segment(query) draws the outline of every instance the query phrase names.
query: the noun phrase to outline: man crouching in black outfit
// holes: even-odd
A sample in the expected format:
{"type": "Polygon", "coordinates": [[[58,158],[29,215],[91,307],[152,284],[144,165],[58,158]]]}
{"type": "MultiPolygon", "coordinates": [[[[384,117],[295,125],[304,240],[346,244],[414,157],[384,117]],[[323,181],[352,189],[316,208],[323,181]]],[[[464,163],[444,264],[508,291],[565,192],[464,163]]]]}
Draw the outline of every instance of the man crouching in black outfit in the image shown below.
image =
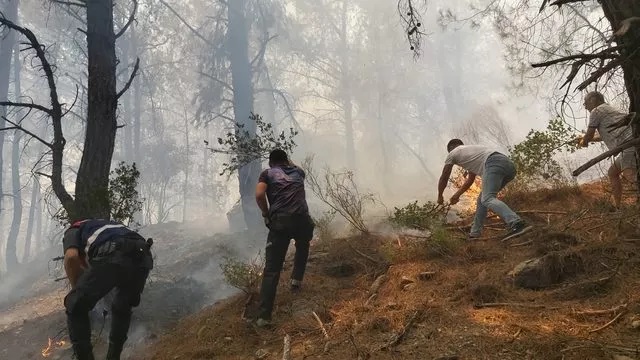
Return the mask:
{"type": "Polygon", "coordinates": [[[149,273],[153,266],[153,261],[150,249],[152,240],[146,241],[142,236],[118,222],[98,219],[89,219],[74,222],[65,232],[63,240],[64,254],[64,268],[71,285],[71,290],[64,299],[69,335],[77,360],[94,360],[91,338],[91,330],[89,312],[101,298],[116,287],[116,292],[112,305],[112,317],[107,360],[119,360],[127,337],[132,313],[131,308],[139,305],[142,291],[149,273]]]}
{"type": "Polygon", "coordinates": [[[292,290],[297,290],[301,286],[307,263],[309,252],[310,242],[313,236],[314,224],[310,216],[306,199],[304,186],[305,172],[290,162],[285,151],[278,149],[271,152],[269,156],[269,169],[263,171],[259,178],[256,190],[256,200],[269,230],[265,254],[265,265],[260,293],[259,314],[255,324],[260,327],[266,327],[270,325],[273,307],[280,275],[284,263],[290,240],[294,238],[296,250],[290,285],[292,290]]]}

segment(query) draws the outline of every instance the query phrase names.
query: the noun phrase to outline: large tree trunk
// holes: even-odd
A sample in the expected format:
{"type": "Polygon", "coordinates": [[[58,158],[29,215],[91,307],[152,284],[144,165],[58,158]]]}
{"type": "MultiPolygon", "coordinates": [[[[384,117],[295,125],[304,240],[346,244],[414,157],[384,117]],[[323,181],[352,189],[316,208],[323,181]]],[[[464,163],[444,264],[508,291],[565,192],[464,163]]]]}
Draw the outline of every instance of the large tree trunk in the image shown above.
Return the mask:
{"type": "MultiPolygon", "coordinates": [[[[246,0],[235,0],[228,2],[228,39],[232,78],[232,84],[234,92],[233,102],[235,122],[244,125],[243,131],[248,131],[249,136],[256,136],[256,124],[248,118],[253,110],[254,95],[253,94],[252,75],[248,53],[248,27],[245,16],[246,8],[246,0]]],[[[257,160],[240,168],[238,172],[239,186],[243,213],[246,225],[251,230],[257,230],[263,226],[260,213],[255,201],[255,188],[261,168],[261,162],[257,160]]]]}
{"type": "MultiPolygon", "coordinates": [[[[0,34],[0,101],[8,101],[9,82],[11,67],[10,68],[12,54],[15,42],[15,32],[4,27],[0,34]]],[[[4,212],[3,201],[5,197],[3,183],[4,179],[3,174],[5,170],[3,163],[3,155],[5,135],[5,131],[0,131],[0,229],[2,228],[5,211],[4,212]]],[[[12,21],[16,21],[19,0],[6,0],[2,2],[2,10],[5,17],[12,21]]],[[[3,105],[0,109],[0,128],[4,128],[6,123],[4,120],[7,114],[7,109],[3,105]]]]}
{"type": "Polygon", "coordinates": [[[353,99],[351,86],[350,71],[348,52],[349,45],[348,38],[348,0],[343,0],[343,4],[340,33],[342,46],[341,57],[341,67],[340,71],[341,75],[342,104],[344,111],[345,137],[346,143],[346,149],[347,165],[350,170],[355,171],[357,167],[355,153],[353,117],[353,99]]]}
{"type": "MultiPolygon", "coordinates": [[[[18,266],[17,247],[17,243],[22,217],[23,208],[22,203],[20,175],[20,153],[21,155],[20,143],[22,135],[22,131],[15,129],[12,147],[12,180],[13,202],[13,215],[9,235],[7,240],[6,261],[7,271],[12,272],[18,266]]],[[[13,63],[14,75],[14,97],[16,102],[20,100],[21,93],[20,72],[21,68],[19,58],[19,48],[15,45],[13,63]]],[[[17,111],[14,122],[19,122],[22,115],[22,111],[17,111]]]]}
{"type": "MultiPolygon", "coordinates": [[[[131,110],[131,99],[133,95],[130,91],[123,95],[123,107],[124,131],[122,151],[122,159],[128,163],[132,162],[134,158],[133,149],[133,125],[132,120],[133,118],[131,110]]],[[[122,64],[125,69],[128,67],[131,58],[135,59],[135,55],[131,57],[130,51],[131,45],[130,36],[127,36],[124,44],[121,44],[123,52],[120,64],[122,64]]],[[[129,79],[125,77],[123,84],[129,79]]]]}
{"type": "MultiPolygon", "coordinates": [[[[621,55],[627,58],[622,67],[624,74],[625,85],[630,102],[629,107],[629,112],[636,112],[636,117],[632,125],[634,137],[640,137],[640,54],[637,49],[640,48],[640,23],[636,21],[631,23],[629,30],[622,36],[616,38],[618,45],[622,46],[621,55]]],[[[640,1],[616,0],[604,0],[600,2],[605,15],[609,21],[614,32],[621,28],[623,20],[634,18],[640,18],[640,1]]],[[[637,189],[640,193],[640,167],[638,165],[637,182],[637,189]]],[[[636,157],[639,164],[640,165],[640,147],[636,147],[636,157]]]]}
{"type": "Polygon", "coordinates": [[[108,197],[108,187],[110,168],[116,136],[116,111],[117,107],[116,86],[116,71],[115,36],[113,28],[113,0],[87,0],[88,87],[88,115],[83,155],[78,171],[76,183],[75,214],[69,214],[71,219],[89,217],[110,218],[110,211],[108,197]]]}

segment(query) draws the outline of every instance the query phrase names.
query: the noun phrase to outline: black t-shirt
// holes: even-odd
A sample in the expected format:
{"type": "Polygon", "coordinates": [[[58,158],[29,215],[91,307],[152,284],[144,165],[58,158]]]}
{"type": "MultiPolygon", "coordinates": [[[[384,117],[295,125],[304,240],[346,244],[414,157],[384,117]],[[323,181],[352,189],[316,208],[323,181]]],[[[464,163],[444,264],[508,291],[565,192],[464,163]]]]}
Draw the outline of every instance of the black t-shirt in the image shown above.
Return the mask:
{"type": "Polygon", "coordinates": [[[306,200],[304,185],[305,174],[304,170],[295,166],[276,166],[265,170],[261,173],[258,181],[263,182],[267,184],[267,196],[269,203],[269,214],[308,214],[308,206],[306,200]]]}

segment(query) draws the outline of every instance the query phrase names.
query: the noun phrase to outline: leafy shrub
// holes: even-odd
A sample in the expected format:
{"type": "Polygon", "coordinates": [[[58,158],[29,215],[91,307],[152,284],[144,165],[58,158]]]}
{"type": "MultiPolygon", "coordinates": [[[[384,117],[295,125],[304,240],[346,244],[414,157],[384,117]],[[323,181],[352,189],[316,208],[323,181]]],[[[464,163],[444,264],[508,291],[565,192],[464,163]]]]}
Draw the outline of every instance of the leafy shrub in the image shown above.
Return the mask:
{"type": "Polygon", "coordinates": [[[398,226],[412,228],[422,230],[427,230],[432,228],[437,222],[441,223],[446,215],[446,207],[433,202],[429,201],[421,205],[419,205],[417,200],[401,208],[394,207],[394,213],[389,219],[391,223],[398,226]]]}
{"type": "Polygon", "coordinates": [[[232,257],[224,256],[223,261],[220,265],[225,281],[230,285],[242,291],[248,295],[256,290],[262,275],[263,261],[259,255],[247,262],[244,262],[232,257]]]}

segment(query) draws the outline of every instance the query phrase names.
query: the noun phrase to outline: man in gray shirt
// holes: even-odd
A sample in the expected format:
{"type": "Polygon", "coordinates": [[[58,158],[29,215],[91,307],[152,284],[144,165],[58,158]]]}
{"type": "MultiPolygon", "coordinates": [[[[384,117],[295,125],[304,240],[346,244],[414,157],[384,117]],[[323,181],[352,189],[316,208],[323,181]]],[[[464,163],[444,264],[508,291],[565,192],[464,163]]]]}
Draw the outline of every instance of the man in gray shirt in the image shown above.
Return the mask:
{"type": "Polygon", "coordinates": [[[464,145],[460,139],[451,139],[447,145],[448,155],[438,185],[438,204],[444,204],[443,193],[450,177],[453,165],[458,165],[468,172],[467,180],[463,185],[450,199],[450,204],[454,206],[459,200],[460,196],[470,188],[477,176],[482,177],[482,190],[477,199],[477,208],[469,236],[470,239],[479,238],[489,209],[495,213],[507,224],[508,233],[502,240],[507,240],[521,235],[533,228],[528,225],[512,210],[503,202],[497,199],[497,193],[515,178],[515,167],[512,161],[505,155],[494,149],[479,145],[464,145]]]}
{"type": "MultiPolygon", "coordinates": [[[[595,91],[587,94],[584,101],[584,106],[590,113],[588,128],[586,133],[579,143],[579,147],[587,147],[589,142],[593,140],[596,130],[609,150],[613,149],[632,138],[632,132],[629,126],[612,130],[608,127],[629,115],[627,113],[621,112],[606,103],[604,97],[601,93],[595,91]]],[[[620,207],[622,195],[622,182],[621,177],[633,184],[637,166],[636,161],[635,148],[632,147],[625,150],[615,158],[613,163],[608,170],[608,175],[612,188],[613,195],[616,208],[620,207]]]]}

